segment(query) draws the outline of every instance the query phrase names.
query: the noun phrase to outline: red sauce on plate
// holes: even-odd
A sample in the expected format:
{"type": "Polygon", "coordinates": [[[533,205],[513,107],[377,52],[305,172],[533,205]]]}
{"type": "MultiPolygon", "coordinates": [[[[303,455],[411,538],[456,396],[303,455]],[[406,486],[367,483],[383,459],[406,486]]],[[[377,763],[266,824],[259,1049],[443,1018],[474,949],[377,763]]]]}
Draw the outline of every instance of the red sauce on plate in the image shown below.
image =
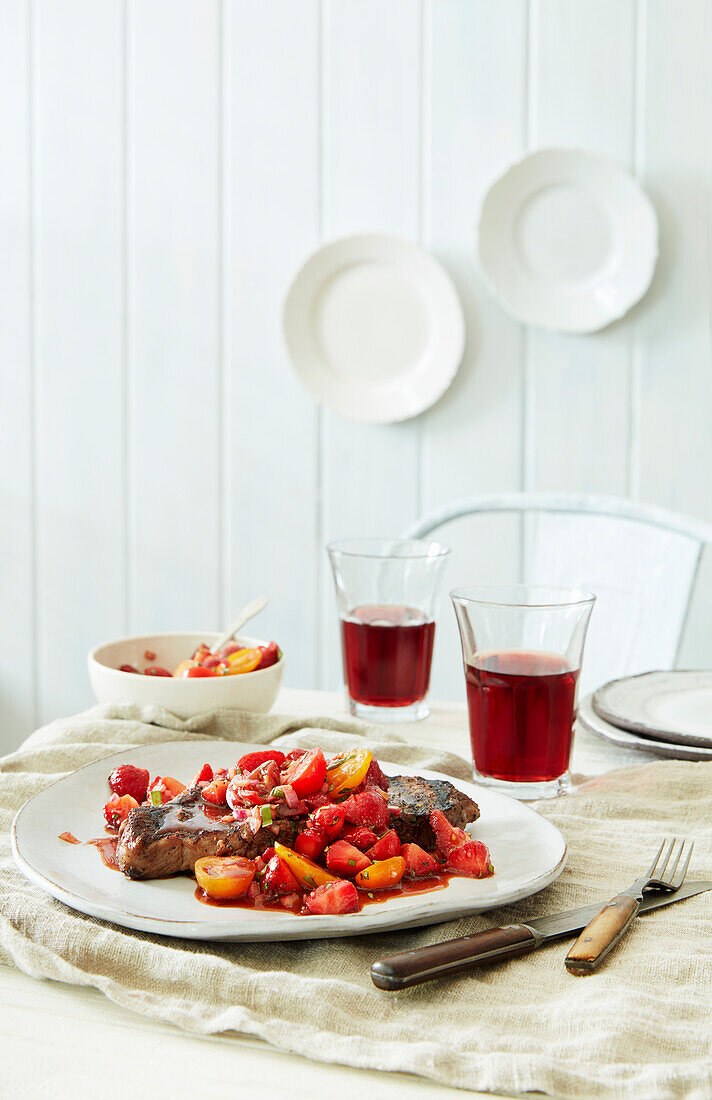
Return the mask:
{"type": "Polygon", "coordinates": [[[59,839],[71,844],[78,844],[82,843],[69,831],[59,834],[58,839],[59,839]]]}
{"type": "Polygon", "coordinates": [[[86,843],[94,846],[99,850],[103,863],[109,868],[113,870],[119,871],[116,855],[118,837],[113,836],[101,837],[87,841],[86,843]]]}
{"type": "MultiPolygon", "coordinates": [[[[423,879],[402,880],[397,886],[370,892],[359,891],[361,907],[390,900],[394,898],[423,894],[446,888],[452,876],[446,872],[423,879]]],[[[301,915],[299,910],[291,910],[284,907],[278,899],[268,899],[261,895],[231,899],[214,899],[209,897],[199,885],[194,892],[196,899],[204,904],[217,907],[249,909],[259,911],[274,911],[295,915],[301,915]]]]}

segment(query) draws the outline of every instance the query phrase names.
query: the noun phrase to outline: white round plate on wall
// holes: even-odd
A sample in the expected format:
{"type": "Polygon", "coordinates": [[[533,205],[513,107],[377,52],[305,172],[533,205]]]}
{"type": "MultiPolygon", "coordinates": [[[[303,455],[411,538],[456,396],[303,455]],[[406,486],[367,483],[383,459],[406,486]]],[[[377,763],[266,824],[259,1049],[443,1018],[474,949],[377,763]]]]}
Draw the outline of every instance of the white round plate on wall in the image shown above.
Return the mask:
{"type": "Polygon", "coordinates": [[[477,250],[480,267],[489,290],[509,313],[524,323],[554,331],[581,333],[597,331],[625,314],[650,287],[658,254],[658,223],[653,205],[633,176],[611,158],[582,150],[549,148],[530,153],[509,167],[490,187],[483,200],[480,213],[477,250]]]}
{"type": "Polygon", "coordinates": [[[414,417],[433,404],[447,390],[460,364],[466,339],[462,306],[448,273],[434,258],[413,244],[389,236],[370,234],[336,239],[318,250],[301,267],[289,288],[283,308],[283,329],[289,355],[301,382],[318,401],[349,419],[374,423],[390,423],[414,417]]]}

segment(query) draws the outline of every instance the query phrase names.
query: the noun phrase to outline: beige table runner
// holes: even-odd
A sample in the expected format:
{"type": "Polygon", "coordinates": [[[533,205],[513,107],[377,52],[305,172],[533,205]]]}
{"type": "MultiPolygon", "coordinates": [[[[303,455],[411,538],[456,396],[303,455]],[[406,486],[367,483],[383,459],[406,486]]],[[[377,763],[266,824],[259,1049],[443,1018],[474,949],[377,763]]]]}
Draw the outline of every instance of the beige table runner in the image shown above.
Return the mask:
{"type": "Polygon", "coordinates": [[[708,1098],[712,1095],[712,893],[640,918],[622,946],[596,976],[576,980],[564,971],[562,943],[526,958],[394,995],[375,990],[368,974],[373,958],[506,922],[602,900],[634,878],[649,859],[659,837],[668,832],[697,839],[690,877],[712,879],[712,765],[664,761],[592,779],[572,795],[537,807],[566,834],[571,856],[561,879],[533,899],[480,916],[425,929],[335,940],[273,944],[206,944],[135,933],[82,916],[43,894],[14,868],[8,835],[13,815],[27,798],[74,768],[131,745],[214,737],[295,747],[319,743],[334,750],[365,736],[379,757],[411,767],[422,766],[467,779],[470,767],[460,757],[404,743],[394,734],[346,719],[296,719],[222,712],[183,723],[161,710],[100,706],[74,718],[58,721],[33,734],[18,752],[0,761],[0,959],[33,976],[96,987],[118,1004],[200,1034],[235,1030],[318,1060],[418,1074],[460,1088],[510,1092],[531,1090],[565,1097],[708,1098]]]}

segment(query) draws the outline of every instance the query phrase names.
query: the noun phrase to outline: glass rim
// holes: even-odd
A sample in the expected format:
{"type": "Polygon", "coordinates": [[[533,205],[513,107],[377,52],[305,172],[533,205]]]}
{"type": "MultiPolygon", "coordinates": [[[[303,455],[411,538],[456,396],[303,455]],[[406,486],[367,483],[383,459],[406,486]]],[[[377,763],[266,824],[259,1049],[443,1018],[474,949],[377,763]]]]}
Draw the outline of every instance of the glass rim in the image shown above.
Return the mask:
{"type": "Polygon", "coordinates": [[[473,586],[451,590],[449,594],[452,601],[508,609],[558,609],[595,604],[596,594],[585,589],[562,586],[517,583],[510,585],[473,586]],[[552,593],[569,598],[549,599],[533,602],[500,598],[495,598],[497,593],[513,592],[519,589],[523,595],[528,592],[552,593]]]}
{"type": "Polygon", "coordinates": [[[335,540],[327,544],[326,549],[329,554],[335,553],[350,557],[371,558],[375,560],[385,560],[389,558],[396,560],[404,560],[436,559],[445,557],[451,552],[450,548],[434,540],[430,541],[414,538],[357,537],[353,538],[335,540]],[[402,546],[407,545],[416,546],[423,549],[412,553],[398,554],[387,552],[376,552],[375,547],[380,546],[392,546],[402,546]]]}

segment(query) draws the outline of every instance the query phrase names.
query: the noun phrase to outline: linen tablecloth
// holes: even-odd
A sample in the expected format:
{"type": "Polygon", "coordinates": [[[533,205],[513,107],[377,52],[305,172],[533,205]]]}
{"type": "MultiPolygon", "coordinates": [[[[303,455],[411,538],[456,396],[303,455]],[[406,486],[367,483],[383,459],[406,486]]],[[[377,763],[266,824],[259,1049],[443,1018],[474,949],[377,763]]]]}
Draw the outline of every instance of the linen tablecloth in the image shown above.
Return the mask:
{"type": "Polygon", "coordinates": [[[159,709],[105,706],[56,722],[34,733],[19,751],[0,761],[0,959],[32,976],[95,987],[118,1004],[200,1034],[235,1030],[318,1060],[416,1074],[460,1088],[512,1092],[536,1091],[565,1097],[706,1098],[712,1095],[712,894],[705,894],[639,918],[623,943],[595,976],[576,979],[565,972],[563,942],[493,968],[391,995],[373,988],[368,971],[374,958],[482,929],[609,898],[645,868],[660,838],[667,833],[694,837],[697,842],[689,877],[712,879],[712,765],[667,760],[608,774],[583,784],[569,796],[536,807],[562,830],[569,844],[569,861],[560,880],[532,899],[485,914],[430,928],[334,940],[255,944],[215,944],[158,937],[130,931],[75,913],[28,882],[13,864],[9,835],[13,816],[27,798],[73,769],[116,751],[168,740],[226,739],[298,747],[320,744],[332,751],[365,739],[378,757],[410,768],[427,767],[461,779],[471,778],[470,766],[460,757],[403,742],[396,734],[351,720],[244,715],[226,710],[184,722],[159,709]]]}

